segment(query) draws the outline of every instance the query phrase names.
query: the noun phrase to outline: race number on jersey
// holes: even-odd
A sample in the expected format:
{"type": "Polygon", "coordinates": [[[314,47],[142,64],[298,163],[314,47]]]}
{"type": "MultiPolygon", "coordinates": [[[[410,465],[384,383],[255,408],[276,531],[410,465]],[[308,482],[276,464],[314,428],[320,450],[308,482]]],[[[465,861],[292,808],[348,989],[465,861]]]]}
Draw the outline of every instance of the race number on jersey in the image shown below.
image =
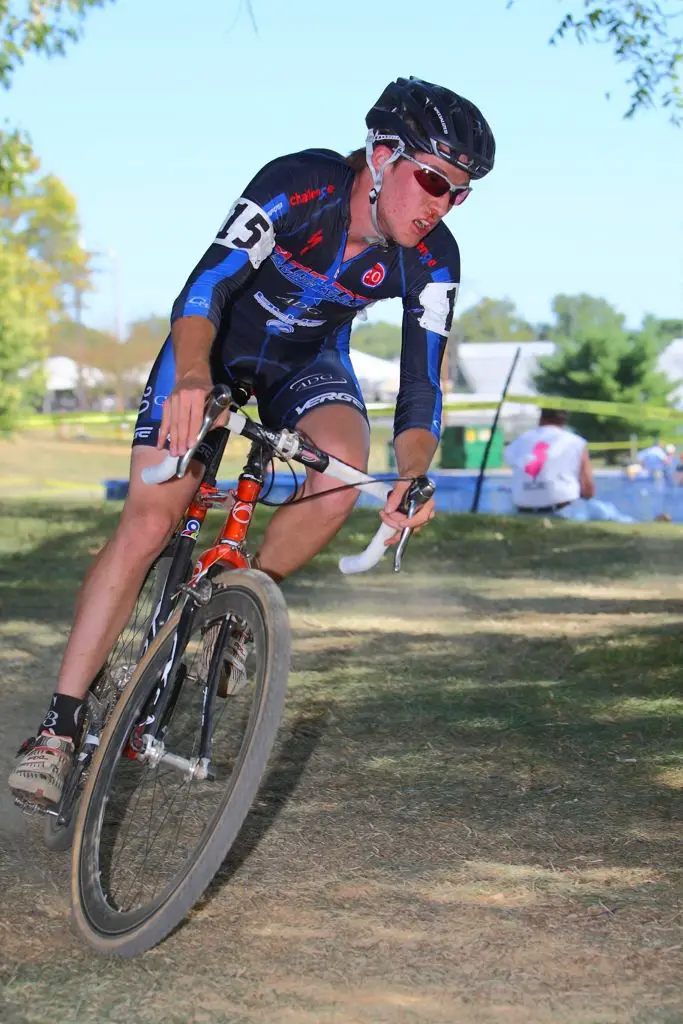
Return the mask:
{"type": "Polygon", "coordinates": [[[419,296],[419,300],[423,308],[423,313],[419,320],[419,324],[425,329],[447,337],[451,328],[456,300],[458,294],[459,284],[450,282],[430,282],[423,289],[419,296]]]}
{"type": "Polygon", "coordinates": [[[215,242],[228,248],[246,251],[252,266],[256,269],[271,253],[275,243],[275,237],[273,225],[267,213],[259,205],[242,196],[233,205],[227,217],[219,229],[215,242]]]}

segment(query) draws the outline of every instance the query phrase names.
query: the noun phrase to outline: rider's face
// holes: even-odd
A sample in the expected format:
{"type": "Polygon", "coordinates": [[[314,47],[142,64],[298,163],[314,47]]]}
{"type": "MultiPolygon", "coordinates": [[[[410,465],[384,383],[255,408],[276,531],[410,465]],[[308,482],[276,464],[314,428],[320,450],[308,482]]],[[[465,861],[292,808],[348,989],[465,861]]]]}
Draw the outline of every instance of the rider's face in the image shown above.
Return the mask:
{"type": "MultiPolygon", "coordinates": [[[[379,222],[385,234],[401,246],[414,247],[429,233],[451,208],[449,192],[437,197],[430,194],[419,183],[415,176],[416,166],[407,160],[400,159],[386,167],[379,199],[379,222]]],[[[444,175],[454,185],[468,185],[470,176],[464,171],[431,154],[417,152],[414,158],[444,175]]],[[[374,155],[376,161],[384,162],[392,153],[387,147],[376,147],[374,155]]]]}

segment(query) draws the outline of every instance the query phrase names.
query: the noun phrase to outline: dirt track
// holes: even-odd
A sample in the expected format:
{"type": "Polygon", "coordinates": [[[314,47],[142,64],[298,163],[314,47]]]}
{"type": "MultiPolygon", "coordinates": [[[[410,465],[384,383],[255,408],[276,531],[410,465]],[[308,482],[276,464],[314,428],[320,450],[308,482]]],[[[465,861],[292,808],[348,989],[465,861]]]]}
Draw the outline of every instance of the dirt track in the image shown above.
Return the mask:
{"type": "MultiPolygon", "coordinates": [[[[214,885],[186,924],[161,947],[132,962],[93,957],[69,931],[65,858],[42,849],[36,828],[17,814],[3,794],[0,851],[3,1022],[119,1021],[248,1024],[451,1024],[678,1024],[683,1018],[680,846],[681,718],[679,694],[680,556],[672,533],[588,534],[562,527],[539,546],[505,525],[490,523],[475,536],[459,538],[458,573],[444,559],[454,540],[446,529],[424,560],[416,543],[412,572],[398,583],[388,572],[350,582],[334,576],[325,560],[288,586],[297,643],[288,718],[261,799],[214,885]],[[605,560],[616,568],[606,583],[605,560]]],[[[11,598],[2,631],[2,772],[7,773],[16,740],[35,724],[54,675],[79,565],[66,569],[54,539],[49,553],[37,526],[34,548],[45,557],[53,584],[17,580],[17,561],[6,557],[1,577],[11,598]]],[[[83,560],[106,524],[94,515],[62,529],[83,560]]]]}

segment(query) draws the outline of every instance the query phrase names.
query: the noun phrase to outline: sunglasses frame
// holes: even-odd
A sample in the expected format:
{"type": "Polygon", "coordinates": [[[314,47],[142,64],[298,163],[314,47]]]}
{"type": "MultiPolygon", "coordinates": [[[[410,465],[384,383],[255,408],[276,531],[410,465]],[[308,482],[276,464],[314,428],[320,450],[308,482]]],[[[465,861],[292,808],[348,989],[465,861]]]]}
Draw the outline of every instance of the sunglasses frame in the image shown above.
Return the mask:
{"type": "Polygon", "coordinates": [[[439,170],[418,160],[411,155],[404,152],[401,158],[415,165],[420,169],[429,173],[443,180],[446,187],[440,195],[436,195],[425,188],[418,178],[416,170],[414,173],[416,179],[421,188],[435,198],[441,198],[448,190],[449,196],[449,207],[461,205],[472,191],[471,185],[455,185],[439,170]]]}

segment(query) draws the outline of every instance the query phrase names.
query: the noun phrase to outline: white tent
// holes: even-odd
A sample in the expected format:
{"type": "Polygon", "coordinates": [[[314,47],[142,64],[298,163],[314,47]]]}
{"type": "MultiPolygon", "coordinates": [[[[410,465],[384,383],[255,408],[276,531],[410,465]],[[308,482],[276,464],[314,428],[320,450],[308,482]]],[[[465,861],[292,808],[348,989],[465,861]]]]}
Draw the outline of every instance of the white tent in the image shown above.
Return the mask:
{"type": "Polygon", "coordinates": [[[382,359],[367,353],[351,348],[350,357],[353,368],[366,400],[371,401],[392,401],[398,392],[399,386],[400,366],[398,360],[394,361],[382,359]]]}
{"type": "MultiPolygon", "coordinates": [[[[79,369],[75,361],[65,356],[54,356],[47,359],[44,364],[44,368],[46,376],[46,386],[48,392],[73,391],[79,386],[79,369]]],[[[82,384],[87,387],[99,386],[104,380],[104,375],[100,370],[90,367],[81,367],[82,384]]]]}

